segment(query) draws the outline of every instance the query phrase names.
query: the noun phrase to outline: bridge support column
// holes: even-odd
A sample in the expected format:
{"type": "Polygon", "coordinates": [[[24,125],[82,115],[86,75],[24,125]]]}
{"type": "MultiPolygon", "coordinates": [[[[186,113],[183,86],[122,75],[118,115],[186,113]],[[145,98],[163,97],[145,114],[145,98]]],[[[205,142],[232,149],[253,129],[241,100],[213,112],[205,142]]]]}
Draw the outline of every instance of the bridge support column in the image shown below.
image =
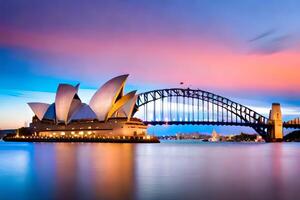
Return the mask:
{"type": "Polygon", "coordinates": [[[268,133],[270,141],[271,142],[281,142],[283,139],[283,123],[282,118],[281,107],[279,103],[274,103],[272,104],[272,108],[270,111],[269,120],[270,120],[269,122],[272,126],[268,129],[268,133]]]}

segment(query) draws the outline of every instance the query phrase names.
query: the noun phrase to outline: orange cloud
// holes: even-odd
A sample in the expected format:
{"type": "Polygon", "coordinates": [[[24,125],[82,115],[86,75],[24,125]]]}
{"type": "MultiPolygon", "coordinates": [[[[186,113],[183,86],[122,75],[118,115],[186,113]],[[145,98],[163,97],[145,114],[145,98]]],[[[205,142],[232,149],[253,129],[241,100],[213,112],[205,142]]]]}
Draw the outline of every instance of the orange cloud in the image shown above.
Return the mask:
{"type": "MultiPolygon", "coordinates": [[[[300,86],[299,76],[300,72],[300,52],[295,50],[288,50],[279,52],[272,54],[248,54],[237,42],[230,45],[207,38],[192,39],[156,37],[146,37],[130,35],[124,35],[121,37],[100,36],[96,38],[82,37],[57,33],[41,34],[20,32],[15,30],[10,32],[1,30],[0,44],[15,47],[21,47],[46,56],[44,57],[46,62],[54,63],[53,66],[60,66],[59,61],[70,63],[63,68],[64,73],[71,76],[96,78],[105,74],[129,72],[136,82],[142,82],[150,84],[154,82],[159,84],[172,85],[177,85],[181,80],[193,87],[208,88],[216,88],[230,90],[245,90],[280,91],[297,91],[300,86]],[[76,61],[80,61],[81,66],[74,61],[73,57],[76,61]]],[[[51,72],[59,74],[61,69],[54,67],[46,70],[51,72]]]]}

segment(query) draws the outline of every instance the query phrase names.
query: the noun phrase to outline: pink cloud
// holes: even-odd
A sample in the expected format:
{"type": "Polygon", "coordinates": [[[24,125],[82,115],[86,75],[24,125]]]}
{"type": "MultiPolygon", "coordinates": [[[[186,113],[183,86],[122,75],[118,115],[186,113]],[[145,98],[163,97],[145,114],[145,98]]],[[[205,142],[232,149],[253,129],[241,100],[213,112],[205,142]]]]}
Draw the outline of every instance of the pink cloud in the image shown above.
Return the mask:
{"type": "Polygon", "coordinates": [[[209,38],[187,39],[168,37],[143,37],[139,35],[127,35],[112,38],[108,35],[100,35],[96,38],[78,36],[55,33],[49,33],[48,35],[22,32],[14,30],[10,32],[1,30],[0,44],[28,49],[43,57],[44,61],[51,63],[54,67],[49,69],[45,69],[43,73],[50,73],[56,75],[61,75],[62,70],[64,75],[73,76],[89,80],[95,80],[101,76],[123,73],[129,73],[135,82],[149,84],[153,83],[178,86],[178,82],[183,81],[192,87],[225,89],[228,90],[238,90],[283,91],[297,91],[300,86],[299,76],[300,72],[300,52],[296,50],[287,50],[268,55],[264,54],[247,54],[237,42],[230,45],[209,38]]]}

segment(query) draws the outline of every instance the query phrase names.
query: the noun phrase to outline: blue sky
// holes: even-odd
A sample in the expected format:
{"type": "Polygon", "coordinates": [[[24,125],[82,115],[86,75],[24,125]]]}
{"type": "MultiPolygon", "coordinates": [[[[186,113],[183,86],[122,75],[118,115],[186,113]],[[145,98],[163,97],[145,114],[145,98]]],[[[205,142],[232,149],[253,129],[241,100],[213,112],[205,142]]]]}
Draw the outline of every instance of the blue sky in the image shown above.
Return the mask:
{"type": "MultiPolygon", "coordinates": [[[[272,102],[281,102],[286,120],[300,115],[299,69],[300,63],[300,2],[296,0],[268,0],[263,2],[259,0],[235,0],[223,1],[219,0],[155,1],[118,1],[48,0],[43,1],[33,0],[0,0],[0,129],[15,128],[30,122],[32,113],[25,103],[29,101],[42,101],[52,103],[58,83],[81,84],[82,98],[87,102],[94,91],[107,80],[116,75],[130,73],[127,90],[136,89],[140,92],[160,88],[179,87],[182,80],[186,87],[198,88],[222,95],[251,107],[266,116],[272,102]]],[[[211,131],[212,127],[186,127],[165,128],[167,127],[154,128],[160,133],[182,131],[211,131]]],[[[216,126],[217,131],[226,132],[238,131],[241,129],[229,130],[216,126]]]]}

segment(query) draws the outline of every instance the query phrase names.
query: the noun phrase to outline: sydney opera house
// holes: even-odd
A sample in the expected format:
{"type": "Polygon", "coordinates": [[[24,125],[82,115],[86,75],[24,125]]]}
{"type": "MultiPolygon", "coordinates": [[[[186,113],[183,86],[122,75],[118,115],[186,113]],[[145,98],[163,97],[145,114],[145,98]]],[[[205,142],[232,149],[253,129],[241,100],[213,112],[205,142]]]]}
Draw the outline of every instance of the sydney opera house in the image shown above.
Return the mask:
{"type": "Polygon", "coordinates": [[[79,84],[75,86],[67,84],[61,84],[58,86],[54,103],[51,104],[36,102],[27,103],[35,114],[29,127],[33,135],[41,137],[100,137],[147,137],[147,126],[140,120],[136,118],[133,118],[133,114],[137,111],[135,105],[137,97],[136,91],[134,91],[124,94],[125,83],[129,75],[121,75],[110,80],[100,87],[95,93],[88,104],[82,102],[78,94],[79,84]]]}

